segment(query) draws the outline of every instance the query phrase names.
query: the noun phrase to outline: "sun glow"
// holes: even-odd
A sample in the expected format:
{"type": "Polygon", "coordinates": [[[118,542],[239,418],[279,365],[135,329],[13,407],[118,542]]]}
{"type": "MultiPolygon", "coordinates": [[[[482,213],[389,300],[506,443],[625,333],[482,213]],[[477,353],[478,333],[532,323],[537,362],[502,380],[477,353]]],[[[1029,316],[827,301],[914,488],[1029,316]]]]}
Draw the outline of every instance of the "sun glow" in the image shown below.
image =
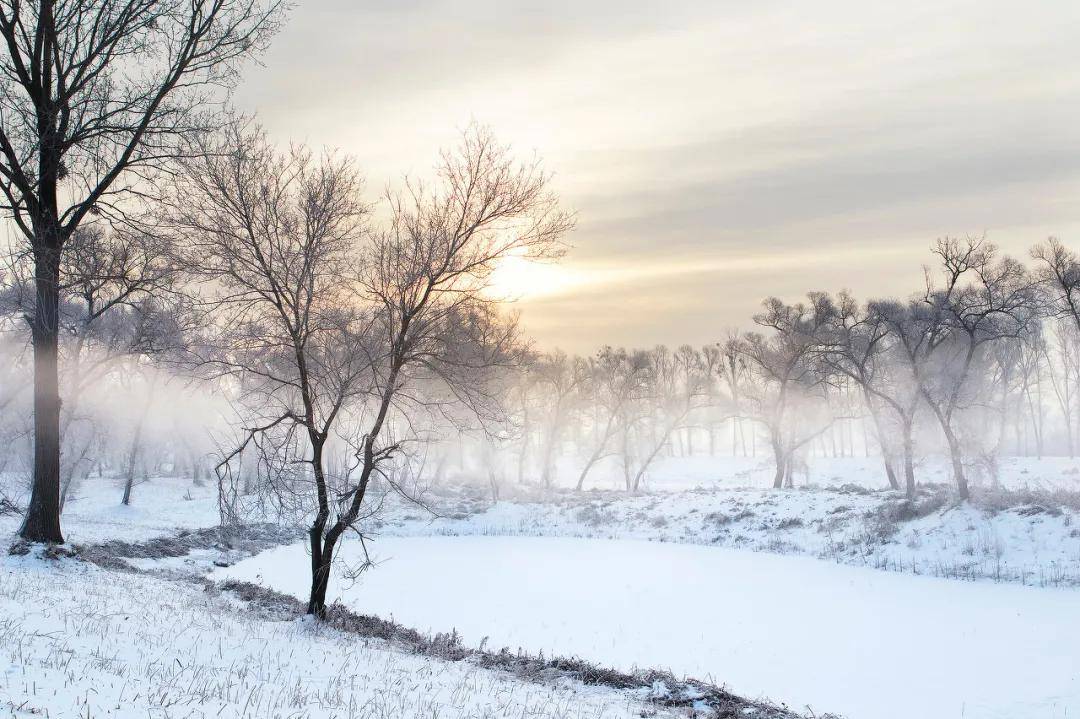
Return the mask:
{"type": "Polygon", "coordinates": [[[584,273],[578,272],[562,264],[536,261],[523,256],[513,255],[501,259],[489,278],[485,291],[489,296],[502,301],[511,301],[544,297],[561,294],[587,282],[584,273]]]}

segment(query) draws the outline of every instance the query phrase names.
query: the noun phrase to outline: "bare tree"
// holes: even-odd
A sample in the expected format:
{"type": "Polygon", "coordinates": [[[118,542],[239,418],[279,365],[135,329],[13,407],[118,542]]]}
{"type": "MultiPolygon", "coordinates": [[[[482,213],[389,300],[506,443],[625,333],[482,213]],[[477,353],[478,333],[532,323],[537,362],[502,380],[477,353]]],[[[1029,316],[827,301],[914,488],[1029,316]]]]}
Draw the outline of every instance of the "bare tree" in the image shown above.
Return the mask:
{"type": "Polygon", "coordinates": [[[748,360],[758,381],[756,394],[741,393],[755,406],[752,417],[768,430],[775,461],[774,488],[778,489],[791,484],[794,460],[797,452],[832,426],[836,416],[821,417],[814,407],[815,400],[824,400],[823,390],[829,374],[820,354],[824,336],[835,310],[830,298],[822,293],[810,293],[808,304],[800,303],[788,305],[775,298],[766,299],[763,312],[755,316],[755,323],[772,330],[770,338],[758,333],[748,333],[740,345],[740,351],[748,360]]]}
{"type": "Polygon", "coordinates": [[[541,485],[546,489],[552,488],[554,481],[556,454],[565,432],[577,393],[586,378],[586,366],[580,357],[569,358],[563,351],[557,351],[539,356],[529,367],[535,377],[534,384],[542,396],[546,417],[541,426],[542,451],[541,456],[541,485]]]}
{"type": "Polygon", "coordinates": [[[557,256],[561,251],[560,240],[574,223],[548,189],[548,177],[537,163],[517,164],[488,131],[474,127],[466,131],[457,150],[444,153],[439,170],[440,184],[432,189],[411,183],[401,194],[391,195],[392,222],[389,229],[373,238],[370,262],[363,269],[360,279],[365,300],[375,309],[380,351],[374,374],[374,409],[361,434],[363,439],[357,455],[359,466],[355,486],[342,500],[335,522],[330,523],[330,506],[320,498],[319,513],[311,531],[313,580],[308,612],[317,615],[323,614],[334,548],[343,534],[355,526],[371,478],[400,447],[400,442],[384,440],[393,408],[409,416],[409,386],[416,373],[442,381],[455,398],[479,410],[478,379],[488,368],[508,362],[517,351],[512,328],[501,329],[492,314],[493,301],[480,292],[499,260],[512,254],[540,259],[557,256]]]}
{"type": "Polygon", "coordinates": [[[1071,319],[1053,318],[1050,323],[1051,335],[1054,342],[1048,342],[1044,336],[1036,347],[1042,354],[1046,371],[1054,397],[1061,412],[1068,456],[1072,459],[1075,455],[1074,413],[1076,408],[1076,393],[1080,383],[1080,333],[1071,319]]]}
{"type": "Polygon", "coordinates": [[[991,343],[1020,336],[1037,315],[1035,287],[1024,266],[1008,257],[998,259],[995,247],[979,237],[965,240],[945,239],[939,241],[934,250],[941,263],[941,282],[936,285],[928,269],[925,294],[909,303],[905,312],[894,318],[893,325],[922,398],[937,419],[948,444],[954,477],[960,497],[966,499],[970,492],[964,468],[964,450],[957,424],[963,411],[979,399],[973,389],[975,370],[987,360],[985,351],[991,343]]]}
{"type": "Polygon", "coordinates": [[[732,456],[737,456],[741,448],[742,456],[747,457],[746,431],[744,425],[743,404],[740,389],[749,378],[750,364],[743,351],[743,338],[735,331],[731,331],[727,339],[716,346],[717,359],[712,365],[727,386],[730,394],[731,407],[734,414],[732,418],[732,456]]]}
{"type": "Polygon", "coordinates": [[[170,162],[185,139],[213,124],[213,117],[202,110],[222,97],[218,89],[232,83],[243,60],[264,46],[282,14],[276,1],[250,0],[4,0],[0,5],[0,145],[0,190],[7,211],[31,249],[34,263],[34,310],[28,318],[32,331],[35,373],[34,392],[35,442],[34,484],[21,535],[29,541],[63,542],[59,516],[60,458],[60,401],[57,375],[61,257],[64,245],[86,218],[94,215],[122,222],[132,205],[145,195],[156,174],[170,162]]]}
{"type": "Polygon", "coordinates": [[[860,389],[863,401],[871,418],[876,439],[881,450],[886,476],[891,488],[898,489],[899,483],[894,466],[895,448],[890,436],[893,421],[901,431],[900,451],[903,459],[905,492],[911,497],[915,490],[914,463],[914,421],[920,398],[914,382],[895,356],[895,341],[892,320],[898,320],[896,307],[885,302],[869,303],[864,309],[849,295],[842,293],[837,304],[838,311],[828,337],[823,357],[835,371],[853,380],[860,389]]]}
{"type": "Polygon", "coordinates": [[[577,479],[576,490],[580,492],[591,469],[604,457],[616,453],[613,441],[633,423],[632,406],[643,397],[646,390],[649,365],[646,354],[639,352],[633,353],[605,346],[590,364],[587,386],[595,411],[593,445],[577,479]]]}
{"type": "MultiPolygon", "coordinates": [[[[185,164],[169,213],[170,223],[184,236],[185,264],[202,285],[213,329],[194,359],[215,377],[233,377],[242,382],[241,413],[249,421],[242,438],[217,467],[222,486],[231,475],[234,463],[250,445],[258,449],[269,489],[279,507],[302,512],[311,509],[309,488],[316,494],[317,519],[312,528],[313,567],[321,566],[322,529],[335,491],[348,478],[327,476],[325,449],[349,402],[368,393],[370,372],[377,359],[372,354],[373,315],[359,306],[348,278],[354,267],[368,209],[360,198],[361,180],[351,162],[329,155],[318,158],[301,146],[279,154],[260,129],[234,125],[185,164]]],[[[221,494],[223,521],[231,520],[235,511],[224,488],[221,494]]]]}
{"type": "Polygon", "coordinates": [[[350,164],[329,157],[317,163],[300,147],[281,157],[258,132],[235,131],[224,147],[209,148],[190,167],[175,202],[175,221],[190,239],[190,266],[223,289],[215,299],[231,351],[220,357],[203,357],[205,364],[251,377],[263,414],[221,466],[223,472],[248,444],[256,444],[279,502],[294,501],[310,514],[311,590],[307,612],[322,617],[337,543],[371,510],[364,502],[373,479],[396,483],[393,463],[410,439],[416,414],[462,403],[478,414],[496,403],[485,385],[492,369],[519,361],[522,350],[514,323],[497,314],[482,288],[500,259],[513,253],[541,258],[558,255],[560,238],[573,224],[548,191],[548,179],[537,163],[519,164],[485,131],[474,128],[465,133],[460,148],[443,156],[437,187],[409,184],[404,192],[389,196],[391,220],[386,231],[368,232],[361,221],[366,209],[358,200],[358,179],[350,164]],[[328,476],[324,463],[325,446],[336,427],[339,438],[352,444],[355,462],[338,476],[328,476]],[[307,465],[309,472],[289,471],[299,464],[307,465]]]}
{"type": "Polygon", "coordinates": [[[1080,331],[1080,258],[1056,238],[1051,237],[1047,241],[1032,248],[1030,253],[1036,264],[1035,274],[1045,295],[1044,301],[1048,311],[1054,316],[1068,318],[1080,331]]]}

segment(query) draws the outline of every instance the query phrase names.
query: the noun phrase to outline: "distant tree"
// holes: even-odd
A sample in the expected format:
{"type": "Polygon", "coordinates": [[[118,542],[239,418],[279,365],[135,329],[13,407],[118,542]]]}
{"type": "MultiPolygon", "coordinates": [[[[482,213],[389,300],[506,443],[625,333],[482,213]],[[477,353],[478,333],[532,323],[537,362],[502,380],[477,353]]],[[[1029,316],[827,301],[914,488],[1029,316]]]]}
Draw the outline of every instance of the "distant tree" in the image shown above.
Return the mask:
{"type": "Polygon", "coordinates": [[[586,380],[587,364],[579,357],[569,357],[563,352],[558,350],[538,357],[529,367],[546,416],[541,426],[541,484],[546,489],[551,487],[555,480],[555,463],[559,445],[567,429],[579,390],[586,380]]]}
{"type": "Polygon", "coordinates": [[[1030,254],[1035,262],[1034,274],[1042,289],[1045,307],[1052,316],[1068,318],[1080,331],[1080,259],[1075,252],[1065,246],[1059,239],[1052,237],[1045,242],[1033,247],[1030,254]]]}
{"type": "Polygon", "coordinates": [[[964,449],[959,427],[961,415],[980,399],[976,390],[976,376],[986,366],[990,345],[1001,340],[1020,337],[1037,318],[1039,309],[1033,279],[1019,262],[1007,257],[998,258],[996,248],[979,237],[964,240],[942,239],[934,248],[941,264],[940,281],[936,282],[928,269],[925,292],[891,317],[893,328],[903,350],[903,356],[914,376],[920,395],[938,421],[948,445],[954,477],[960,497],[966,499],[971,495],[964,467],[964,449]]]}
{"type": "Polygon", "coordinates": [[[759,390],[753,394],[743,393],[754,407],[750,415],[768,431],[775,464],[773,487],[778,489],[790,484],[797,452],[830,428],[837,417],[823,414],[814,404],[823,404],[825,384],[829,381],[829,369],[822,360],[820,351],[836,309],[829,297],[822,293],[810,293],[809,302],[789,305],[775,298],[764,301],[764,311],[755,316],[755,323],[772,331],[769,337],[759,333],[748,333],[740,343],[739,350],[752,368],[756,384],[749,387],[759,390]]]}
{"type": "Polygon", "coordinates": [[[1080,333],[1072,320],[1058,317],[1049,319],[1049,338],[1044,335],[1041,343],[1035,346],[1042,354],[1047,377],[1055,400],[1061,413],[1068,457],[1072,458],[1076,453],[1074,419],[1077,402],[1077,393],[1080,386],[1080,333]]]}
{"type": "Polygon", "coordinates": [[[595,410],[592,448],[578,476],[576,490],[581,491],[590,472],[602,458],[616,453],[614,442],[621,433],[626,433],[635,420],[632,407],[644,397],[649,367],[647,356],[643,353],[605,347],[597,355],[590,364],[588,385],[595,410]]]}
{"type": "MultiPolygon", "coordinates": [[[[732,456],[738,456],[740,449],[743,457],[748,457],[744,416],[744,398],[741,389],[752,379],[750,362],[743,352],[743,337],[733,330],[726,340],[716,345],[717,361],[712,365],[728,389],[732,413],[732,456]]],[[[751,443],[753,443],[755,434],[751,433],[751,443]]]]}
{"type": "MultiPolygon", "coordinates": [[[[124,226],[110,231],[100,223],[88,222],[75,231],[62,251],[59,317],[58,374],[63,391],[60,431],[62,454],[60,494],[61,510],[76,478],[88,474],[94,459],[92,451],[107,428],[101,418],[83,411],[84,396],[94,388],[141,362],[159,360],[182,350],[185,337],[195,319],[189,301],[179,289],[179,273],[171,243],[166,236],[124,226]]],[[[32,261],[25,253],[11,258],[8,286],[0,293],[0,311],[11,318],[32,316],[35,302],[32,261]]]]}
{"type": "Polygon", "coordinates": [[[889,436],[893,421],[901,430],[900,450],[904,471],[906,493],[910,496],[915,492],[913,432],[915,415],[920,399],[914,383],[894,360],[894,340],[889,318],[895,314],[887,303],[871,303],[862,308],[850,295],[842,292],[837,303],[837,310],[824,347],[823,357],[833,370],[855,382],[872,421],[875,437],[881,450],[886,476],[891,488],[899,489],[900,485],[895,468],[895,444],[889,436]]]}

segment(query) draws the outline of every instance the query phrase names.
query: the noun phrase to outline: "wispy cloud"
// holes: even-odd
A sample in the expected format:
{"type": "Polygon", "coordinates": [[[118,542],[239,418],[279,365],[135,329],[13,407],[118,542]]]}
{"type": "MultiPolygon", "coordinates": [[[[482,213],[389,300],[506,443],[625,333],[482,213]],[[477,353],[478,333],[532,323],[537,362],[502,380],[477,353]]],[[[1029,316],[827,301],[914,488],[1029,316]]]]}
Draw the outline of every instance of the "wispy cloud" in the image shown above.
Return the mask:
{"type": "Polygon", "coordinates": [[[437,149],[473,118],[491,124],[499,135],[526,153],[535,149],[545,157],[566,202],[580,212],[573,250],[563,267],[517,268],[525,324],[544,342],[582,348],[602,342],[705,341],[729,325],[745,323],[762,296],[848,286],[863,293],[908,291],[935,236],[981,231],[1017,252],[1051,232],[1065,236],[1080,227],[1080,79],[1077,75],[1080,5],[1067,0],[1020,4],[1004,0],[920,0],[892,4],[831,0],[817,3],[608,0],[587,3],[475,0],[354,3],[347,0],[305,0],[261,69],[254,69],[238,97],[281,137],[332,145],[357,155],[376,188],[401,172],[426,173],[437,149]]]}

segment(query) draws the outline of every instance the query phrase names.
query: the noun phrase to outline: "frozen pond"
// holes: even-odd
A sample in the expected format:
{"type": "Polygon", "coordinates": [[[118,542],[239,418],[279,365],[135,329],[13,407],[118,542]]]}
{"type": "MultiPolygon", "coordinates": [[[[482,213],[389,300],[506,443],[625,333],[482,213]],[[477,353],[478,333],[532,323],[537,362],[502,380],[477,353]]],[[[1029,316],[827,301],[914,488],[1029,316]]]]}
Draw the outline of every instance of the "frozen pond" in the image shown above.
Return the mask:
{"type": "MultiPolygon", "coordinates": [[[[1080,717],[1080,592],[932,579],[830,564],[822,561],[706,547],[630,541],[508,537],[388,537],[369,544],[380,565],[355,582],[335,576],[330,595],[359,611],[392,618],[423,631],[458,631],[471,646],[487,638],[488,648],[511,647],[580,657],[617,667],[649,666],[716,681],[743,695],[768,697],[802,711],[838,712],[852,719],[1080,717]]],[[[305,598],[309,563],[303,546],[296,545],[267,552],[213,575],[258,582],[305,598]]],[[[358,547],[354,542],[344,554],[356,560],[358,547]]]]}

